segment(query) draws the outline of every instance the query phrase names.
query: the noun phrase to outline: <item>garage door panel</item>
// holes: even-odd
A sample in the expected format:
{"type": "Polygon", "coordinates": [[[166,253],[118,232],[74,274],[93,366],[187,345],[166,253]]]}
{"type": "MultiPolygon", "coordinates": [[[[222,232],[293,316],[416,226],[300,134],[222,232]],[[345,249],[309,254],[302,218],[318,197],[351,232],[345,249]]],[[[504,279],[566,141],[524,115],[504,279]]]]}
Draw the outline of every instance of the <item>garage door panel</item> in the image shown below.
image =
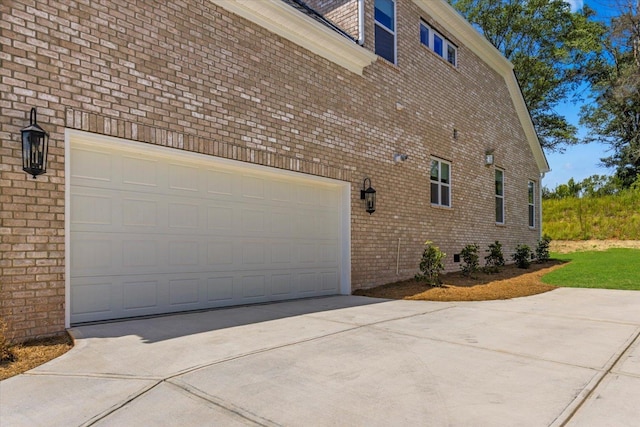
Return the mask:
{"type": "Polygon", "coordinates": [[[297,291],[300,295],[311,294],[315,294],[319,288],[318,284],[317,275],[316,271],[304,271],[300,272],[296,275],[297,291]]]}
{"type": "MultiPolygon", "coordinates": [[[[158,268],[163,264],[167,257],[163,255],[162,247],[158,247],[156,240],[150,240],[142,238],[136,239],[132,239],[127,236],[120,241],[121,247],[121,263],[123,270],[127,268],[138,270],[139,268],[150,267],[158,268]]],[[[109,265],[108,269],[102,270],[106,273],[110,273],[117,274],[118,265],[109,265]]],[[[99,268],[93,271],[100,272],[99,268]]]]}
{"type": "Polygon", "coordinates": [[[111,182],[114,176],[112,168],[112,162],[117,159],[112,156],[110,152],[106,151],[101,151],[97,149],[90,149],[75,148],[71,154],[71,162],[74,166],[71,172],[71,177],[72,183],[79,185],[85,184],[90,185],[108,185],[107,183],[111,182]]]}
{"type": "Polygon", "coordinates": [[[201,300],[200,279],[196,277],[188,278],[169,280],[169,304],[173,306],[180,305],[197,305],[201,300]]]}
{"type": "Polygon", "coordinates": [[[151,280],[145,276],[145,279],[133,280],[129,280],[124,282],[122,287],[123,307],[126,310],[137,310],[155,308],[158,306],[159,300],[161,300],[160,291],[161,284],[159,280],[151,280]]]}
{"type": "MultiPolygon", "coordinates": [[[[178,228],[182,229],[187,228],[187,229],[198,230],[202,228],[202,225],[200,224],[199,205],[195,203],[169,203],[168,208],[168,229],[174,229],[178,228]]],[[[181,231],[176,231],[176,233],[181,233],[181,231]]]]}
{"type": "Polygon", "coordinates": [[[114,223],[112,215],[113,209],[113,201],[110,194],[104,195],[73,194],[71,202],[74,206],[74,211],[71,220],[72,224],[80,224],[110,226],[114,223]]]}
{"type": "Polygon", "coordinates": [[[213,197],[219,196],[223,196],[223,199],[228,199],[236,193],[239,186],[239,180],[232,173],[212,170],[207,170],[204,172],[206,179],[206,192],[213,197]]]}
{"type": "Polygon", "coordinates": [[[290,297],[294,294],[292,274],[286,273],[284,274],[272,274],[271,279],[271,295],[274,297],[281,297],[283,298],[288,296],[290,297]]]}
{"type": "Polygon", "coordinates": [[[267,245],[265,241],[250,239],[245,239],[241,245],[242,255],[242,264],[239,268],[246,269],[250,269],[263,268],[266,260],[267,245]]]}
{"type": "Polygon", "coordinates": [[[168,187],[178,193],[186,192],[191,193],[199,192],[199,171],[197,167],[189,166],[182,164],[175,164],[173,163],[168,165],[168,187]]]}
{"type": "Polygon", "coordinates": [[[160,161],[143,159],[136,157],[131,157],[123,154],[122,159],[122,174],[121,178],[124,185],[130,189],[134,189],[139,186],[156,188],[159,184],[160,168],[160,161]]]}
{"type": "Polygon", "coordinates": [[[136,228],[143,227],[152,227],[154,228],[159,226],[159,213],[161,209],[160,202],[157,200],[146,198],[140,198],[124,197],[122,203],[122,223],[123,227],[132,227],[136,228]]]}
{"type": "Polygon", "coordinates": [[[266,286],[266,280],[265,275],[261,274],[254,274],[252,275],[246,275],[242,276],[241,281],[241,297],[244,301],[248,300],[266,298],[267,293],[266,286]]]}
{"type": "Polygon", "coordinates": [[[230,303],[233,299],[234,280],[234,276],[226,275],[228,276],[210,277],[206,279],[207,302],[217,302],[222,303],[226,301],[230,303]]]}
{"type": "Polygon", "coordinates": [[[72,265],[76,266],[75,274],[82,274],[86,275],[96,271],[110,271],[113,264],[113,241],[107,236],[101,235],[85,235],[75,240],[70,252],[72,265]]]}
{"type": "Polygon", "coordinates": [[[320,295],[337,294],[340,289],[341,266],[342,186],[314,181],[303,175],[283,177],[280,171],[260,171],[247,168],[245,164],[213,166],[209,157],[180,157],[182,153],[167,149],[156,154],[144,150],[144,157],[134,154],[130,145],[95,146],[72,140],[71,150],[70,273],[71,322],[75,323],[320,295]],[[85,166],[90,162],[100,162],[97,168],[85,166]]]}
{"type": "Polygon", "coordinates": [[[271,181],[271,192],[270,197],[273,202],[275,202],[275,205],[281,205],[288,206],[292,200],[293,194],[294,185],[289,182],[277,180],[271,181]]]}
{"type": "Polygon", "coordinates": [[[95,280],[83,280],[79,281],[73,280],[71,284],[71,311],[72,315],[77,316],[93,317],[93,315],[98,314],[109,315],[113,310],[112,297],[113,283],[108,277],[95,280]]]}

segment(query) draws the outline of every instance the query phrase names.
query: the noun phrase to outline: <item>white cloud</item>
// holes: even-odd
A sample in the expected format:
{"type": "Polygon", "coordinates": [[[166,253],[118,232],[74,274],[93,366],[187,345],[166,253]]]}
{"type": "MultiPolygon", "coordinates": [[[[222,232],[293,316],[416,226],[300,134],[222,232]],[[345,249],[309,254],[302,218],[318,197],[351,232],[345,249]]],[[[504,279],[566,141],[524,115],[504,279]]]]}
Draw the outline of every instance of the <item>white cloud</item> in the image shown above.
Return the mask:
{"type": "Polygon", "coordinates": [[[583,8],[583,0],[563,0],[570,5],[572,13],[583,8]]]}

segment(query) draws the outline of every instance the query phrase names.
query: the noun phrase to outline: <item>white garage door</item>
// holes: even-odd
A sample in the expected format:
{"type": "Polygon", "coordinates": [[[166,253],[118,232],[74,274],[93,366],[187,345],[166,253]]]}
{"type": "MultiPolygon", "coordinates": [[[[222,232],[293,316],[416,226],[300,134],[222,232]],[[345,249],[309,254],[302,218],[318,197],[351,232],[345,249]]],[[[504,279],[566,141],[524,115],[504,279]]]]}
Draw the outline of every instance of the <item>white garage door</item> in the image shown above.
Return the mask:
{"type": "Polygon", "coordinates": [[[347,187],[342,182],[316,179],[308,176],[188,153],[181,150],[162,148],[74,132],[69,138],[70,208],[69,230],[70,262],[70,322],[75,323],[304,297],[337,294],[344,283],[345,253],[342,236],[348,236],[342,201],[347,187]]]}

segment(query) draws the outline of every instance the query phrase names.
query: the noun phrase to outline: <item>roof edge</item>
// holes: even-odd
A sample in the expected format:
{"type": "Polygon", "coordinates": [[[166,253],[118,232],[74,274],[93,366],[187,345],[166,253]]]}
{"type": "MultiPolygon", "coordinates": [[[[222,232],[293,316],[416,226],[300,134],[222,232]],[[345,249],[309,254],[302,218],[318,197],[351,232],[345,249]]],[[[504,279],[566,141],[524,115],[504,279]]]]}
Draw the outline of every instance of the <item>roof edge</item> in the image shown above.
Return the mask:
{"type": "Polygon", "coordinates": [[[341,34],[306,15],[293,7],[280,0],[209,0],[214,4],[226,10],[244,18],[308,50],[357,74],[362,76],[364,68],[377,60],[377,55],[364,48],[341,34]]]}
{"type": "Polygon", "coordinates": [[[518,82],[513,70],[513,64],[495,47],[466,20],[463,16],[444,0],[412,0],[415,4],[432,17],[449,32],[453,34],[465,44],[470,50],[504,78],[518,117],[535,159],[540,173],[545,173],[550,171],[549,165],[541,146],[518,82]]]}

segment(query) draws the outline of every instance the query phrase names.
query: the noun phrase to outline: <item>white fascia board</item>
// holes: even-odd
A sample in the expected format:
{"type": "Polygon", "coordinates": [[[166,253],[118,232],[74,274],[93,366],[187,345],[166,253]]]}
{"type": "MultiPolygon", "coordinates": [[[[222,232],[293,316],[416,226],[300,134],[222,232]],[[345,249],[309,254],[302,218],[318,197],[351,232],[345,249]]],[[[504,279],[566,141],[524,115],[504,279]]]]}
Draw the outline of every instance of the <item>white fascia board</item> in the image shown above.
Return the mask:
{"type": "Polygon", "coordinates": [[[307,16],[280,0],[209,0],[213,3],[266,29],[361,76],[365,67],[376,61],[377,55],[356,44],[342,35],[307,16]]]}
{"type": "Polygon", "coordinates": [[[438,23],[458,39],[470,50],[504,78],[518,116],[540,172],[545,173],[550,171],[549,165],[534,128],[530,115],[523,98],[522,93],[513,71],[513,65],[483,36],[450,5],[445,0],[413,0],[413,2],[438,23]]]}
{"type": "Polygon", "coordinates": [[[531,117],[523,97],[521,89],[512,70],[509,76],[504,76],[510,94],[512,99],[518,116],[538,167],[540,173],[543,174],[551,170],[546,157],[540,143],[532,122],[531,117]]]}

